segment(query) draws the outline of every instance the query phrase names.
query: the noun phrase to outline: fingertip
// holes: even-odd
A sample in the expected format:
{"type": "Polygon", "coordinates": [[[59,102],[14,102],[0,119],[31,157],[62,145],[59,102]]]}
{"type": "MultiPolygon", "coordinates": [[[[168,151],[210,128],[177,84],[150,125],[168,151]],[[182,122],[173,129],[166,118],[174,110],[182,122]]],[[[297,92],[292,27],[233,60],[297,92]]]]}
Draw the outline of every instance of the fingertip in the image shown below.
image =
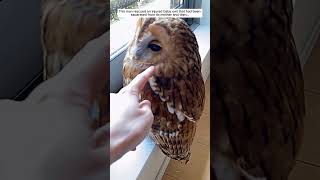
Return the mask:
{"type": "Polygon", "coordinates": [[[155,69],[155,66],[151,66],[136,76],[127,87],[129,93],[134,94],[132,95],[138,96],[139,94],[139,92],[141,92],[150,78],[151,78],[154,73],[155,69]]]}
{"type": "Polygon", "coordinates": [[[137,76],[141,76],[141,78],[137,78],[140,80],[141,84],[140,83],[141,87],[139,88],[143,88],[146,83],[150,77],[154,74],[155,68],[154,66],[151,66],[149,67],[137,76]]]}
{"type": "Polygon", "coordinates": [[[151,67],[147,68],[148,73],[153,73],[155,70],[155,66],[149,66],[151,67]]]}

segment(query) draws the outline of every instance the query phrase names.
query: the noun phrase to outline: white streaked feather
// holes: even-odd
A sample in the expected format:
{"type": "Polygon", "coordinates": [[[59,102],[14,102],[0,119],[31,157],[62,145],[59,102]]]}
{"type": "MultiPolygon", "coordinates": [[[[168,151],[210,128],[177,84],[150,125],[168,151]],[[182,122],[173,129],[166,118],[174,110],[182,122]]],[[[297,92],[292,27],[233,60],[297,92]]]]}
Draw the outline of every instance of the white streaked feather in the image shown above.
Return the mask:
{"type": "Polygon", "coordinates": [[[174,114],[175,111],[173,107],[172,108],[173,103],[171,102],[167,102],[167,107],[168,111],[172,114],[174,114]]]}
{"type": "Polygon", "coordinates": [[[175,113],[176,112],[177,117],[180,122],[182,122],[185,118],[184,114],[180,111],[179,110],[177,111],[176,109],[175,113]]]}
{"type": "Polygon", "coordinates": [[[160,136],[165,136],[170,138],[174,138],[178,136],[179,135],[179,131],[172,132],[164,131],[160,130],[159,133],[160,136]]]}
{"type": "Polygon", "coordinates": [[[163,96],[159,96],[162,101],[165,102],[166,100],[163,96]]]}
{"type": "Polygon", "coordinates": [[[157,85],[155,81],[154,77],[151,77],[151,79],[150,77],[148,81],[151,88],[155,94],[158,94],[157,89],[157,85]]]}
{"type": "Polygon", "coordinates": [[[161,137],[163,135],[163,131],[161,129],[159,133],[161,137]]]}
{"type": "MultiPolygon", "coordinates": [[[[182,105],[180,102],[177,106],[177,108],[173,108],[173,102],[167,102],[167,108],[170,113],[173,114],[175,113],[177,117],[180,122],[184,121],[186,118],[188,121],[195,122],[195,120],[191,117],[182,112],[182,105]]],[[[157,84],[154,77],[150,77],[148,81],[151,88],[154,93],[158,95],[161,100],[161,101],[165,102],[170,98],[167,98],[163,97],[163,92],[157,92],[159,91],[159,87],[158,89],[157,84]]]]}

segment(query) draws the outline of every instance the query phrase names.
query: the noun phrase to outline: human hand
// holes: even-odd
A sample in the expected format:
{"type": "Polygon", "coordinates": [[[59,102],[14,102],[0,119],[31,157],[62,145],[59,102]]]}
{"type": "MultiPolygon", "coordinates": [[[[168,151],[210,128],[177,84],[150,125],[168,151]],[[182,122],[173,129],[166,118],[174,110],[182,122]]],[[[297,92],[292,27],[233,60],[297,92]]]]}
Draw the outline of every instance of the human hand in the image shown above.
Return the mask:
{"type": "Polygon", "coordinates": [[[126,153],[131,150],[135,149],[136,146],[142,142],[149,132],[153,121],[153,115],[151,109],[151,104],[147,99],[139,103],[139,94],[142,90],[150,77],[154,74],[154,67],[152,66],[137,76],[127,86],[120,90],[117,94],[111,93],[110,96],[110,162],[112,163],[122,157],[126,153]]]}
{"type": "MultiPolygon", "coordinates": [[[[1,144],[0,155],[0,179],[22,179],[43,180],[58,179],[62,180],[67,179],[81,179],[87,176],[90,176],[98,171],[106,169],[108,164],[107,151],[106,146],[98,148],[93,148],[95,133],[88,127],[92,122],[89,112],[92,106],[94,95],[101,91],[106,85],[107,81],[107,67],[109,36],[109,31],[100,37],[89,42],[58,75],[38,86],[29,96],[25,101],[19,102],[4,100],[0,100],[0,140],[1,144]]],[[[107,136],[106,131],[103,135],[107,136]]]]}

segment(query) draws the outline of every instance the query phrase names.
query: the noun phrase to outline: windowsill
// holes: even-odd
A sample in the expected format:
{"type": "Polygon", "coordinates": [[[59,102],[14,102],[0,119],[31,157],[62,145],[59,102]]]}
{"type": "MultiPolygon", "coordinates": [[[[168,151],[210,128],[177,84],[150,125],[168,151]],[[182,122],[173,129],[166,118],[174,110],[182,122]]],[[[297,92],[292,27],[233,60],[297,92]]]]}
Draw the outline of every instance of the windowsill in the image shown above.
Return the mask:
{"type": "Polygon", "coordinates": [[[139,175],[139,174],[148,160],[149,157],[152,156],[153,152],[155,148],[155,145],[149,137],[148,137],[139,145],[138,145],[135,151],[131,151],[126,154],[119,160],[113,163],[110,167],[110,178],[111,180],[115,180],[124,179],[122,180],[131,179],[136,179],[139,175]]]}
{"type": "MultiPolygon", "coordinates": [[[[121,159],[114,163],[110,167],[110,179],[113,180],[123,179],[124,180],[138,179],[145,180],[150,180],[155,179],[160,180],[168,164],[170,159],[164,155],[161,151],[152,141],[148,136],[136,149],[136,151],[132,151],[123,156],[121,159]]],[[[205,81],[209,75],[210,71],[210,31],[210,24],[201,24],[194,30],[199,46],[199,52],[201,57],[202,65],[202,74],[205,81]]],[[[121,73],[120,64],[122,68],[122,61],[124,56],[124,53],[116,55],[119,60],[113,60],[110,62],[114,64],[114,66],[111,70],[111,80],[112,80],[111,85],[115,85],[115,79],[112,78],[112,76],[121,82],[123,81],[119,79],[119,75],[121,78],[121,73]],[[112,73],[112,72],[118,72],[117,74],[112,73]],[[121,62],[115,62],[120,60],[121,62]]],[[[117,88],[110,88],[116,91],[119,87],[117,88]]]]}

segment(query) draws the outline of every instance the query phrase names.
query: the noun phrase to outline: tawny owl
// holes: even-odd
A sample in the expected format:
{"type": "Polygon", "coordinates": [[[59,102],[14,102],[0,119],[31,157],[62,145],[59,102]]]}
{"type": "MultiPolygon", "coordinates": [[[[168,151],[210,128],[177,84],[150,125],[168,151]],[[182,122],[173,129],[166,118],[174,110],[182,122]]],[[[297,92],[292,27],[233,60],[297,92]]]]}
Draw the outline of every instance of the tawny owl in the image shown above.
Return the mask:
{"type": "MultiPolygon", "coordinates": [[[[44,80],[48,79],[56,75],[85,45],[89,41],[101,35],[109,29],[107,10],[109,2],[108,0],[42,0],[41,29],[42,42],[44,65],[44,80]]],[[[98,127],[106,123],[108,115],[107,104],[109,102],[108,98],[107,89],[100,93],[102,94],[97,95],[97,100],[93,109],[99,115],[93,115],[99,121],[93,126],[98,127]]]]}
{"type": "Polygon", "coordinates": [[[295,159],[301,145],[305,112],[304,95],[304,86],[302,72],[299,59],[291,29],[292,23],[293,8],[291,0],[251,0],[247,1],[231,0],[216,0],[213,4],[213,55],[213,62],[212,66],[213,80],[214,106],[212,149],[212,166],[218,180],[238,180],[242,179],[255,180],[286,180],[295,163],[295,159]]]}
{"type": "Polygon", "coordinates": [[[134,77],[148,67],[152,65],[156,67],[155,74],[150,78],[141,95],[141,99],[148,99],[151,103],[152,111],[154,115],[154,121],[150,135],[163,152],[170,158],[187,162],[190,156],[190,149],[196,129],[196,123],[199,119],[203,110],[205,93],[204,88],[204,83],[201,73],[201,61],[196,38],[188,25],[184,20],[176,18],[148,18],[146,19],[140,18],[137,23],[135,34],[133,39],[130,43],[123,65],[123,71],[124,85],[128,84],[134,77]]]}

